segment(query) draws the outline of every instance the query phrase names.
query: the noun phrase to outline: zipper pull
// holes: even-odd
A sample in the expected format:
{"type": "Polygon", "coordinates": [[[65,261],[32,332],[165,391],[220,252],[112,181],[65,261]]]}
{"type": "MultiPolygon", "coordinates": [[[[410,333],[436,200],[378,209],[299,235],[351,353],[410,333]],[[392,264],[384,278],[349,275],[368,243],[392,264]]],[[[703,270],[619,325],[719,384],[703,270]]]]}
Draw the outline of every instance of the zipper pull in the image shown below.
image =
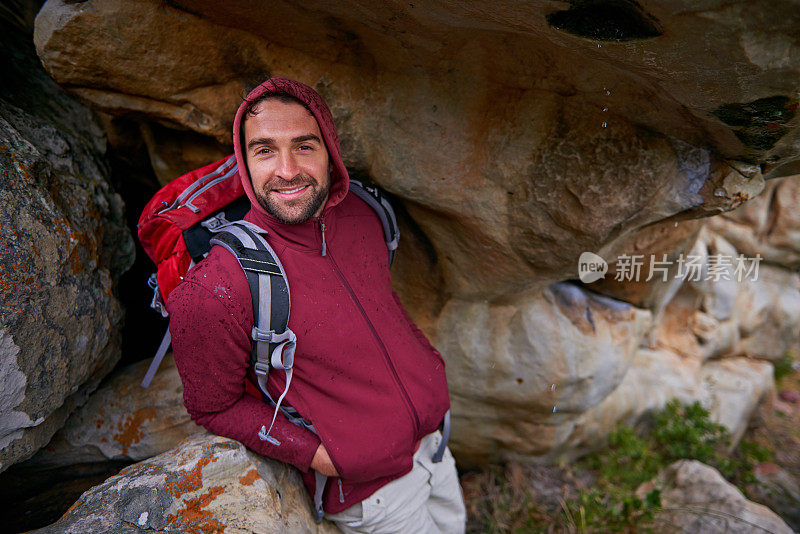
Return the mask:
{"type": "Polygon", "coordinates": [[[320,218],[321,232],[322,243],[321,256],[325,257],[326,255],[326,250],[325,231],[326,227],[322,218],[321,216],[320,218]]]}
{"type": "Polygon", "coordinates": [[[341,478],[338,479],[339,495],[339,499],[340,503],[344,503],[344,496],[343,491],[341,478]]]}

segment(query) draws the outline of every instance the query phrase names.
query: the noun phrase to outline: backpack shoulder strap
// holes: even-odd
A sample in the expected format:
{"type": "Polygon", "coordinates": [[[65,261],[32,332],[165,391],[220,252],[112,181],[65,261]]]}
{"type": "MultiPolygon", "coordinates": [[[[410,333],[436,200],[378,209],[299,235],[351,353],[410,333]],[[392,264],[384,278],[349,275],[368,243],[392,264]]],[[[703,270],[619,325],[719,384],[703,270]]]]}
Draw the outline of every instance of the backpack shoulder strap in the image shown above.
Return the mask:
{"type": "Polygon", "coordinates": [[[254,324],[251,331],[252,348],[251,357],[260,390],[275,408],[269,430],[264,425],[258,435],[261,439],[279,447],[280,442],[269,435],[279,409],[294,423],[314,431],[313,425],[302,419],[296,411],[289,407],[281,405],[291,383],[296,337],[288,326],[290,311],[290,291],[284,269],[277,255],[263,236],[264,230],[249,222],[237,221],[218,226],[212,230],[216,235],[209,241],[213,245],[220,245],[234,255],[244,271],[250,290],[253,308],[254,324]],[[286,386],[276,402],[270,396],[267,390],[267,382],[270,366],[286,372],[286,386]]]}
{"type": "Polygon", "coordinates": [[[400,234],[396,216],[385,192],[377,186],[372,184],[366,184],[359,180],[351,178],[349,181],[349,191],[356,195],[371,207],[379,218],[383,227],[384,237],[387,247],[389,255],[389,264],[391,267],[399,242],[400,234]]]}

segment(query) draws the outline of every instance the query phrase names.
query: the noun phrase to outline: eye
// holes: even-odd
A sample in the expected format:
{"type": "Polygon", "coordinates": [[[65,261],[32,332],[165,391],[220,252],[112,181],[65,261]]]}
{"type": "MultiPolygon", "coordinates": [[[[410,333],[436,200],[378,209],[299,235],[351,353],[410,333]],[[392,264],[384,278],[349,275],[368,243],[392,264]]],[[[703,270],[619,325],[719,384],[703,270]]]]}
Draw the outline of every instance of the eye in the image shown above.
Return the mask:
{"type": "Polygon", "coordinates": [[[299,146],[298,145],[298,150],[304,151],[313,150],[313,147],[310,145],[304,144],[299,146]]]}
{"type": "Polygon", "coordinates": [[[272,153],[272,149],[266,147],[262,147],[256,150],[256,152],[257,155],[264,155],[272,153]]]}

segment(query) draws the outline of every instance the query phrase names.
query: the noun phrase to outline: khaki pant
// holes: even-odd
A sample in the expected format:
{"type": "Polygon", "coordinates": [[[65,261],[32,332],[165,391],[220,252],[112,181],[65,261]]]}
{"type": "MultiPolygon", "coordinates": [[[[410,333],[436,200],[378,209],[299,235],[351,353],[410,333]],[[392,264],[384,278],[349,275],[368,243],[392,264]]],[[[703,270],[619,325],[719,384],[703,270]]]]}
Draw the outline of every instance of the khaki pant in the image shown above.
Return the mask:
{"type": "Polygon", "coordinates": [[[441,439],[441,435],[438,431],[423,438],[414,457],[414,465],[411,472],[381,488],[368,498],[337,514],[326,514],[326,518],[332,521],[346,534],[366,533],[375,534],[395,533],[400,534],[462,534],[465,530],[466,512],[452,454],[446,448],[442,462],[433,463],[431,459],[441,439]]]}

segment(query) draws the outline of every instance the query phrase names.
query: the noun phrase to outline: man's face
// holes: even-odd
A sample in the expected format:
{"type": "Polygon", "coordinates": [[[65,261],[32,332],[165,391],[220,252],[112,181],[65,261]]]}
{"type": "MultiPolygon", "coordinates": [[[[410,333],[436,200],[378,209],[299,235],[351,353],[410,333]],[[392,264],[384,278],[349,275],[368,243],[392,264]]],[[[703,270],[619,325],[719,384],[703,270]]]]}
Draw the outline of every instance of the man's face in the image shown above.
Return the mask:
{"type": "Polygon", "coordinates": [[[260,205],[269,213],[285,224],[298,224],[322,213],[330,188],[329,160],[319,127],[315,119],[305,107],[298,103],[285,103],[277,100],[267,99],[256,108],[257,114],[246,118],[244,126],[244,147],[247,164],[255,194],[260,205]]]}

